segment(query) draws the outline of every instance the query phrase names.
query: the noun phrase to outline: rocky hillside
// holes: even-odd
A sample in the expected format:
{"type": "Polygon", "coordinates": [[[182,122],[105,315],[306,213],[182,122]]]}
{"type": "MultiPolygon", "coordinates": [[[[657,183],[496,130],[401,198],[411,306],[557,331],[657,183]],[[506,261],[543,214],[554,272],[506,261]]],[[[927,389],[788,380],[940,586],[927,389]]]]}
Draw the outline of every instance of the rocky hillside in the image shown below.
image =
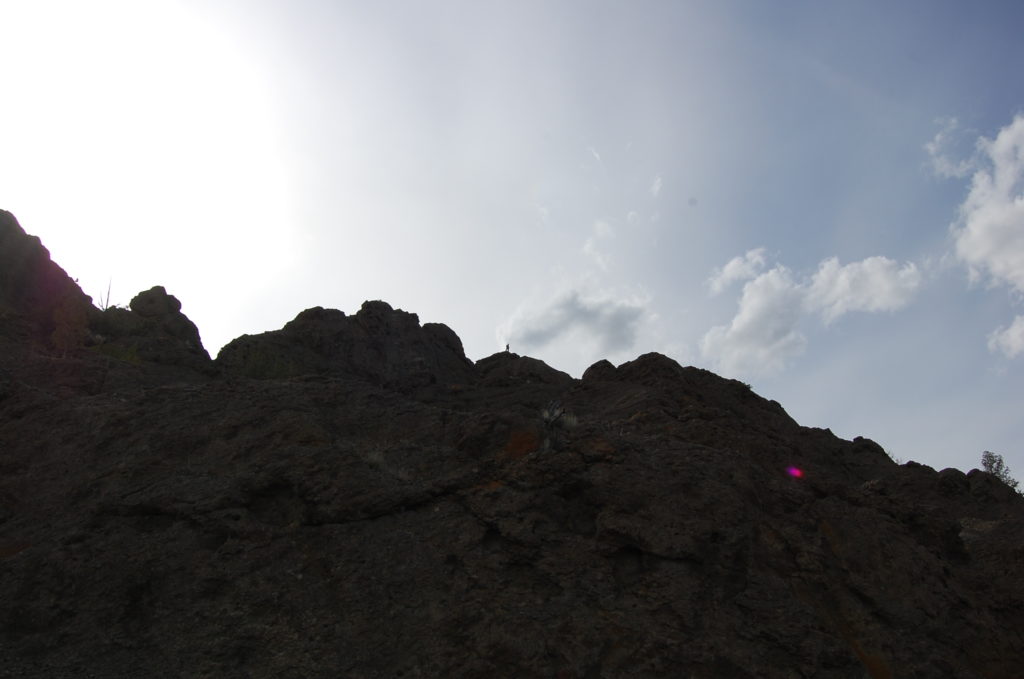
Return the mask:
{"type": "Polygon", "coordinates": [[[379,302],[367,302],[354,316],[320,307],[304,311],[280,330],[235,339],[212,361],[176,299],[159,286],[139,294],[127,309],[99,310],[7,212],[0,212],[0,677],[222,677],[455,677],[914,678],[1016,679],[1024,675],[1024,500],[991,475],[892,462],[877,444],[800,426],[779,406],[738,383],[651,353],[616,367],[602,360],[577,380],[529,357],[504,352],[471,363],[454,332],[379,302]]]}

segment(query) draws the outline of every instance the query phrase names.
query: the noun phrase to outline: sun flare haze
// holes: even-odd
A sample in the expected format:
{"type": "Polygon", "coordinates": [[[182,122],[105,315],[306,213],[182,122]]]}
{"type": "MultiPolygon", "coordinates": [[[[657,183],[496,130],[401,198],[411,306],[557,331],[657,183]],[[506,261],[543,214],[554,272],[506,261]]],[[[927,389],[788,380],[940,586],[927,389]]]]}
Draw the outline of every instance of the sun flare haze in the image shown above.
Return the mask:
{"type": "Polygon", "coordinates": [[[194,11],[170,2],[76,3],[26,2],[6,6],[6,26],[17,26],[3,42],[1,87],[7,95],[0,141],[5,159],[0,176],[5,205],[32,229],[35,224],[52,226],[40,234],[56,260],[77,278],[82,288],[98,302],[111,290],[111,303],[126,303],[133,293],[170,278],[192,313],[208,318],[207,337],[221,343],[228,340],[235,307],[217,302],[239,288],[257,288],[287,264],[293,237],[288,227],[286,176],[277,151],[278,130],[269,94],[254,66],[194,11]]]}
{"type": "Polygon", "coordinates": [[[474,360],[509,347],[577,376],[598,359],[621,363],[651,350],[749,383],[758,393],[781,402],[800,423],[873,438],[895,457],[941,467],[976,468],[982,450],[1001,452],[1011,469],[1024,469],[1024,120],[1022,4],[910,0],[904,3],[727,2],[350,2],[242,0],[60,1],[9,0],[0,6],[0,201],[97,303],[126,304],[139,291],[161,284],[179,299],[212,355],[234,337],[279,328],[306,307],[321,306],[355,312],[364,299],[379,299],[453,328],[474,360]]]}

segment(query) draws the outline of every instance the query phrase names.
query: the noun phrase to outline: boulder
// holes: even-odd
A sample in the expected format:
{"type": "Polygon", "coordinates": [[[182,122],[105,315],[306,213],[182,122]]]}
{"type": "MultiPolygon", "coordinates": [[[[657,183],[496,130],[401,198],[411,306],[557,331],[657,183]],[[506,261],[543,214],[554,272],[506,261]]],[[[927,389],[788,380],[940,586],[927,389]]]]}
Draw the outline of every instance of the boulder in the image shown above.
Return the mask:
{"type": "Polygon", "coordinates": [[[181,304],[174,296],[168,295],[163,286],[155,286],[149,290],[141,292],[131,300],[129,307],[132,311],[145,318],[154,318],[161,319],[175,316],[180,312],[181,304]]]}

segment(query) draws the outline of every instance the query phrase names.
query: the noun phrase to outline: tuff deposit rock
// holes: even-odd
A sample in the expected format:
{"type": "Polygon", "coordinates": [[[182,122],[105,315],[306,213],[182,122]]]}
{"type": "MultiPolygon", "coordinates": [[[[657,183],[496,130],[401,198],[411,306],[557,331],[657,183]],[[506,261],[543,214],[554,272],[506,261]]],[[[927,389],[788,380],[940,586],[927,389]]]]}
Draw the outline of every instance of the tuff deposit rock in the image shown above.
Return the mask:
{"type": "MultiPolygon", "coordinates": [[[[828,431],[801,427],[778,405],[738,383],[652,353],[617,367],[600,361],[578,381],[533,359],[503,352],[470,364],[453,332],[372,301],[354,316],[320,308],[304,311],[283,329],[234,341],[200,380],[189,366],[166,362],[158,375],[140,352],[137,365],[85,347],[78,355],[34,357],[17,331],[30,308],[0,316],[0,675],[29,677],[671,677],[1016,678],[1024,660],[1024,499],[989,474],[893,463],[870,439],[840,440],[828,431]],[[54,375],[108,364],[118,380],[71,380],[54,375]]],[[[180,311],[166,293],[149,291],[129,313],[161,324],[180,311]]]]}

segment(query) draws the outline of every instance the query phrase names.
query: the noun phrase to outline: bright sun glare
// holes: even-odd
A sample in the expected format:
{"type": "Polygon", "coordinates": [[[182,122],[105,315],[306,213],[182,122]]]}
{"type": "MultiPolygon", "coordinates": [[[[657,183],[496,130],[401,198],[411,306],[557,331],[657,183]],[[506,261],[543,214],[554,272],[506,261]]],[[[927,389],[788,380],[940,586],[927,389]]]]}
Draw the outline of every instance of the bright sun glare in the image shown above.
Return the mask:
{"type": "Polygon", "coordinates": [[[286,228],[287,196],[271,97],[248,59],[229,38],[176,3],[151,0],[146,2],[12,2],[0,10],[6,34],[0,44],[0,89],[6,96],[0,119],[0,207],[13,211],[30,233],[45,232],[45,245],[94,299],[103,294],[112,275],[120,304],[140,289],[181,277],[171,291],[186,300],[188,311],[202,315],[203,298],[218,281],[251,274],[236,268],[258,269],[262,278],[285,263],[290,243],[286,228]]]}

